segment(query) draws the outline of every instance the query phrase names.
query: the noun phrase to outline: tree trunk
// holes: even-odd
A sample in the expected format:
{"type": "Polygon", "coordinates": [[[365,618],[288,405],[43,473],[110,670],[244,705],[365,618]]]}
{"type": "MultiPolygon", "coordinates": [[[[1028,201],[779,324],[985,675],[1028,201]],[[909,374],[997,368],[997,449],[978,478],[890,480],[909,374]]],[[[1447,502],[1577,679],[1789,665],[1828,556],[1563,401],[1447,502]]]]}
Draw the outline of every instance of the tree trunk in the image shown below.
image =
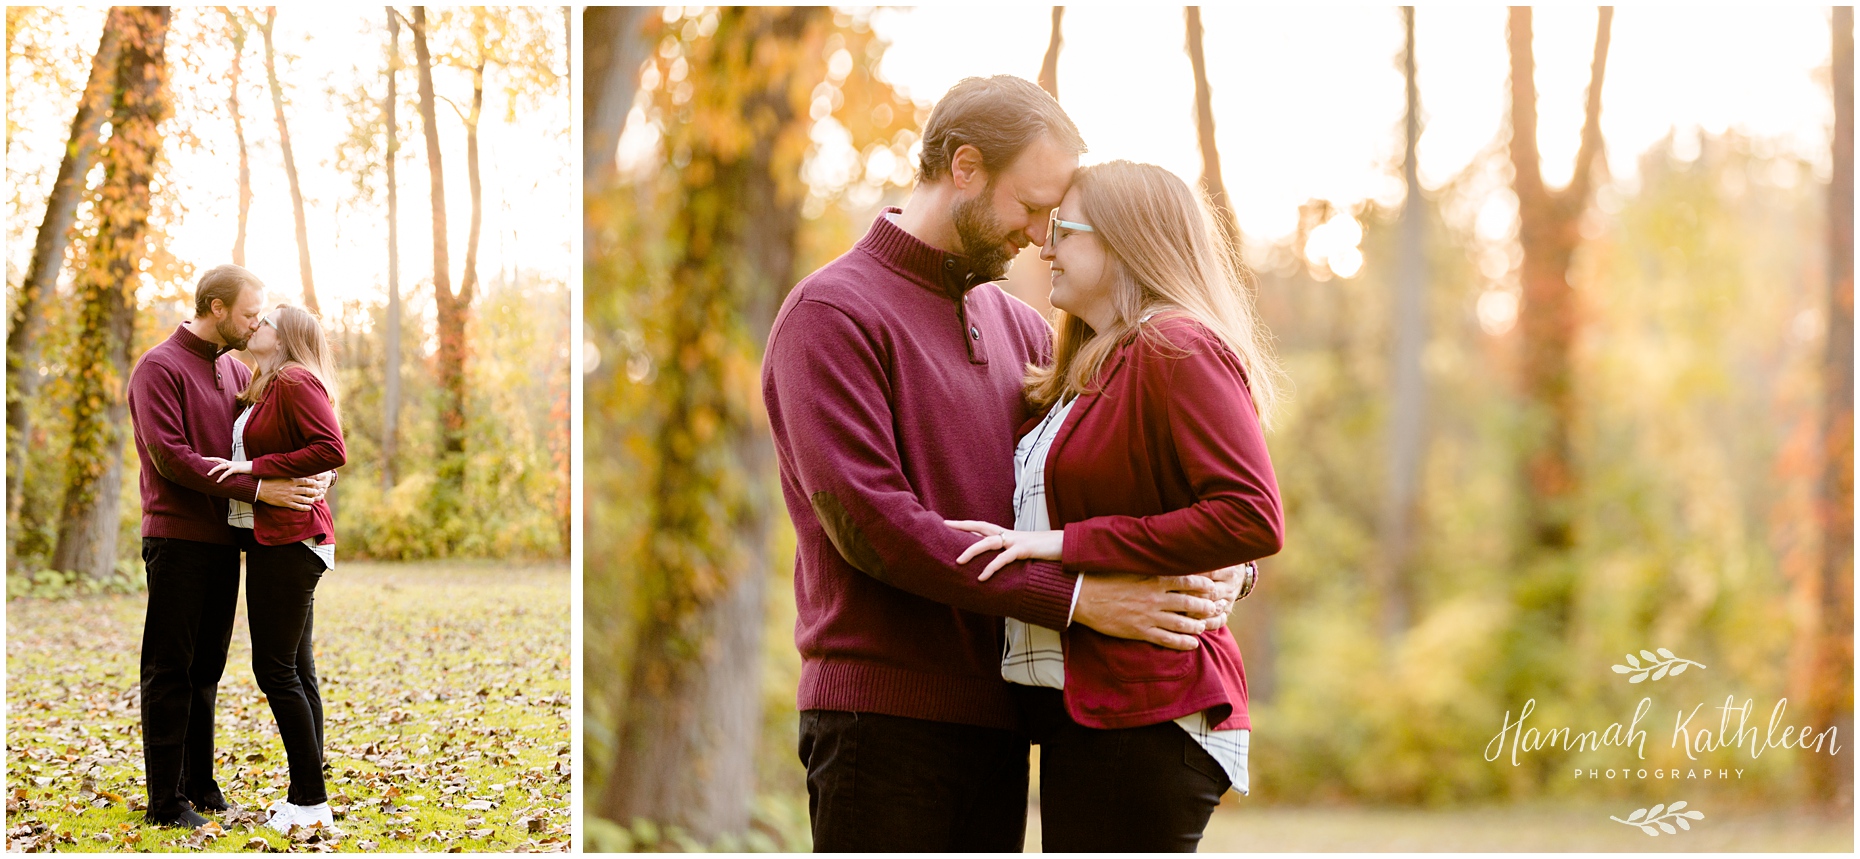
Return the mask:
{"type": "Polygon", "coordinates": [[[464,426],[461,413],[452,407],[449,368],[460,366],[458,350],[462,343],[448,335],[462,329],[462,324],[455,325],[453,316],[459,308],[450,283],[446,214],[442,159],[436,122],[436,100],[432,78],[425,9],[416,5],[412,24],[418,79],[418,94],[426,148],[431,196],[433,250],[433,278],[438,327],[440,336],[437,360],[442,390],[441,422],[442,458],[439,469],[444,486],[441,497],[448,497],[463,486],[463,473],[464,426]]]}
{"type": "MultiPolygon", "coordinates": [[[[641,24],[658,11],[649,7],[625,6],[588,6],[583,13],[586,78],[583,98],[584,132],[584,193],[597,194],[612,181],[618,142],[637,91],[641,63],[651,56],[652,44],[640,36],[641,24]]],[[[592,253],[592,242],[584,243],[584,254],[592,253]]]]}
{"type": "MultiPolygon", "coordinates": [[[[1833,167],[1828,199],[1829,298],[1824,359],[1823,461],[1818,493],[1823,547],[1813,595],[1816,621],[1808,635],[1813,638],[1807,716],[1808,724],[1837,727],[1839,736],[1853,738],[1853,414],[1854,114],[1853,7],[1841,6],[1832,8],[1832,90],[1834,101],[1833,167]]],[[[1838,808],[1852,808],[1853,772],[1850,752],[1842,755],[1812,755],[1808,770],[1810,795],[1838,808]]]]}
{"type": "Polygon", "coordinates": [[[1569,440],[1576,415],[1571,357],[1578,326],[1578,312],[1568,280],[1569,266],[1580,240],[1579,222],[1592,198],[1594,170],[1602,153],[1599,112],[1613,8],[1600,8],[1582,138],[1572,179],[1567,188],[1554,192],[1543,185],[1538,148],[1530,7],[1512,7],[1510,15],[1512,141],[1509,148],[1515,173],[1514,187],[1519,203],[1523,298],[1519,314],[1523,353],[1523,388],[1533,410],[1532,438],[1526,451],[1527,519],[1529,547],[1539,552],[1560,553],[1573,546],[1572,509],[1578,483],[1569,440]]]}
{"type": "Polygon", "coordinates": [[[260,29],[265,48],[266,70],[289,188],[291,194],[301,282],[305,307],[313,313],[321,313],[315,290],[307,234],[307,226],[299,180],[286,120],[282,87],[277,75],[273,37],[276,14],[276,6],[266,8],[266,18],[260,29]]]}
{"type": "Polygon", "coordinates": [[[1186,7],[1186,38],[1195,84],[1197,134],[1202,161],[1202,183],[1215,218],[1237,261],[1242,247],[1241,235],[1223,183],[1211,104],[1211,92],[1205,69],[1202,28],[1199,7],[1186,7]]]}
{"type": "Polygon", "coordinates": [[[485,66],[486,34],[482,7],[476,7],[470,28],[475,52],[472,69],[473,95],[470,111],[465,117],[467,170],[471,209],[463,271],[458,292],[436,288],[436,312],[438,333],[437,374],[441,389],[441,424],[443,448],[447,462],[443,472],[452,486],[457,487],[463,484],[467,397],[465,367],[468,348],[465,332],[478,279],[477,261],[480,238],[482,201],[478,141],[478,127],[483,98],[483,74],[485,66]]]}
{"type": "Polygon", "coordinates": [[[129,7],[123,14],[122,45],[116,78],[120,82],[111,114],[112,137],[101,153],[105,177],[95,200],[99,224],[80,280],[82,291],[82,334],[74,351],[76,386],[68,480],[52,567],[102,579],[114,574],[122,481],[123,429],[127,422],[126,378],[133,359],[136,288],[147,249],[150,186],[161,143],[158,127],[169,111],[164,48],[170,13],[168,7],[129,7]]]}
{"type": "Polygon", "coordinates": [[[115,92],[122,31],[128,25],[125,8],[113,7],[107,18],[84,92],[81,96],[59,171],[51,190],[24,279],[19,286],[8,333],[6,358],[7,400],[7,517],[9,534],[15,534],[24,476],[30,459],[24,454],[31,444],[31,406],[40,388],[39,341],[44,325],[44,301],[54,293],[77,210],[97,149],[101,126],[111,107],[115,92]]]}
{"type": "Polygon", "coordinates": [[[252,198],[248,152],[239,100],[239,92],[242,81],[242,57],[247,34],[246,24],[240,13],[236,13],[227,7],[220,7],[226,18],[234,54],[231,66],[228,104],[236,140],[238,155],[238,208],[235,240],[232,251],[232,263],[241,266],[247,265],[245,251],[250,207],[252,198]]]}
{"type": "Polygon", "coordinates": [[[1384,635],[1393,640],[1411,621],[1413,592],[1409,569],[1414,543],[1420,478],[1425,448],[1426,382],[1420,361],[1427,337],[1427,288],[1429,273],[1427,256],[1426,207],[1418,177],[1417,148],[1421,131],[1415,49],[1415,6],[1403,7],[1405,38],[1403,65],[1406,86],[1404,176],[1406,195],[1399,225],[1400,249],[1394,294],[1392,377],[1388,434],[1389,466],[1382,519],[1381,581],[1384,635]]]}
{"type": "Polygon", "coordinates": [[[753,366],[795,266],[801,199],[774,176],[782,148],[804,139],[808,119],[788,97],[796,64],[755,62],[761,51],[793,50],[809,28],[830,23],[829,10],[725,8],[713,36],[688,46],[700,87],[730,88],[739,95],[712,103],[741,105],[740,115],[699,116],[669,131],[667,146],[688,147],[693,160],[678,172],[670,234],[681,238],[662,317],[673,357],[661,363],[652,394],[663,414],[653,449],[660,452],[648,516],[651,539],[639,574],[644,613],[619,728],[617,757],[599,807],[602,815],[620,822],[642,817],[680,826],[704,843],[747,827],[754,784],[755,738],[760,730],[760,642],[774,503],[773,461],[754,383],[742,384],[739,366],[753,366]],[[722,150],[710,141],[714,122],[741,122],[741,115],[767,118],[751,146],[722,150]]]}
{"type": "Polygon", "coordinates": [[[1039,86],[1048,92],[1056,100],[1058,99],[1057,76],[1057,65],[1062,44],[1062,20],[1064,12],[1064,6],[1054,6],[1052,10],[1049,43],[1046,50],[1037,82],[1039,86]]]}
{"type": "Polygon", "coordinates": [[[386,189],[388,213],[388,300],[386,314],[384,415],[382,450],[382,486],[391,490],[397,481],[398,436],[401,393],[400,364],[402,311],[399,287],[398,204],[397,162],[399,148],[397,118],[397,75],[399,63],[399,14],[391,7],[387,7],[387,14],[390,48],[388,59],[386,96],[384,100],[386,189]]]}

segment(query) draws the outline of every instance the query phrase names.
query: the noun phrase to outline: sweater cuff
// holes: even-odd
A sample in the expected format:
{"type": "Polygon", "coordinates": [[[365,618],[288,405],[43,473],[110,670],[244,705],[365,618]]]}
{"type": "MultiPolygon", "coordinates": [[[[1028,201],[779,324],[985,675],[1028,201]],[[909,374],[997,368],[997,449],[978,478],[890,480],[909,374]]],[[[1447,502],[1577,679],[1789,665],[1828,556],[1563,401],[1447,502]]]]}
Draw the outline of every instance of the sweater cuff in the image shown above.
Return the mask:
{"type": "Polygon", "coordinates": [[[257,498],[259,487],[259,479],[249,474],[237,474],[228,477],[224,485],[229,493],[228,497],[247,500],[251,503],[257,503],[257,498]]]}
{"type": "Polygon", "coordinates": [[[1087,545],[1093,535],[1089,533],[1083,521],[1069,522],[1062,527],[1063,536],[1060,562],[1064,568],[1080,572],[1086,572],[1085,560],[1087,545]]]}
{"type": "Polygon", "coordinates": [[[1019,619],[1032,624],[1058,630],[1065,628],[1069,621],[1078,586],[1077,575],[1066,572],[1058,562],[1039,560],[1027,562],[1027,575],[1021,590],[1019,619]]]}

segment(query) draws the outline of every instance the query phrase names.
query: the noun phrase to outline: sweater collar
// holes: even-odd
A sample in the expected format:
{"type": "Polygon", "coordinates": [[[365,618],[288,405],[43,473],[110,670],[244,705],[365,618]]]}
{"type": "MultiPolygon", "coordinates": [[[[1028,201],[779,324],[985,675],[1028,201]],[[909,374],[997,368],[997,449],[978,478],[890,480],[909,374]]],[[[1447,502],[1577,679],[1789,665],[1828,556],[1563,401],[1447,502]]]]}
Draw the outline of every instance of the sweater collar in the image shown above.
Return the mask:
{"type": "Polygon", "coordinates": [[[872,227],[857,246],[876,257],[881,262],[923,285],[952,299],[959,299],[971,289],[990,280],[975,273],[970,257],[943,250],[923,242],[894,223],[890,217],[903,211],[897,207],[886,207],[877,217],[872,227]]]}
{"type": "Polygon", "coordinates": [[[175,333],[170,340],[189,352],[196,355],[209,362],[214,362],[220,356],[232,350],[230,346],[220,346],[204,340],[189,330],[186,323],[179,324],[175,333]]]}

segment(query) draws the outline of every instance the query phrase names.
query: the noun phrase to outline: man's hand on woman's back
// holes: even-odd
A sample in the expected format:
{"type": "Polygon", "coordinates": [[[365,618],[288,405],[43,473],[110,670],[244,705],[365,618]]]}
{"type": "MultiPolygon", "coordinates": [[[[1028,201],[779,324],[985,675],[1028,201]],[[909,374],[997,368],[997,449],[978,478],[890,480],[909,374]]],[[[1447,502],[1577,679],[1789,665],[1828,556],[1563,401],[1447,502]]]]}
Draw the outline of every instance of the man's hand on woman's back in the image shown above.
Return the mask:
{"type": "Polygon", "coordinates": [[[1225,623],[1226,612],[1217,601],[1219,593],[1216,583],[1207,576],[1156,577],[1131,574],[1086,574],[1081,583],[1072,621],[1113,637],[1143,641],[1176,650],[1192,650],[1199,646],[1197,635],[1225,623]]]}
{"type": "Polygon", "coordinates": [[[330,482],[331,471],[317,476],[291,479],[271,479],[260,481],[256,502],[294,510],[309,510],[315,503],[323,498],[330,482]]]}

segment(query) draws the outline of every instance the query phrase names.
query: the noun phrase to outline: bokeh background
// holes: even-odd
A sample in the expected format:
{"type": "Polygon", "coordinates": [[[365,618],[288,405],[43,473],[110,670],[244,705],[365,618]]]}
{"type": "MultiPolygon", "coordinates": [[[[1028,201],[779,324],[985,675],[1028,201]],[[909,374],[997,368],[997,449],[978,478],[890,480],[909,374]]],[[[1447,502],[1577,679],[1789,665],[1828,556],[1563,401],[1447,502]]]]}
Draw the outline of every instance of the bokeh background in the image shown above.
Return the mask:
{"type": "Polygon", "coordinates": [[[331,17],[265,7],[179,8],[165,24],[156,132],[135,151],[114,138],[110,102],[88,129],[73,125],[109,13],[106,7],[13,7],[7,18],[7,271],[9,324],[9,579],[52,569],[98,579],[139,572],[136,460],[119,394],[131,362],[190,316],[198,273],[224,262],[240,262],[269,284],[268,299],[317,309],[337,350],[348,461],[334,500],[344,555],[385,559],[567,557],[570,353],[567,346],[574,210],[566,16],[562,8],[434,7],[427,53],[435,128],[442,155],[445,232],[434,242],[434,190],[422,124],[411,6],[391,54],[386,8],[331,17]],[[107,262],[94,251],[99,230],[135,220],[98,205],[112,154],[152,159],[152,183],[131,279],[93,276],[107,262]],[[45,265],[33,259],[65,152],[81,138],[103,145],[74,188],[73,217],[58,232],[45,265]],[[134,320],[103,338],[91,305],[108,299],[134,307],[134,320]],[[78,521],[95,521],[95,552],[57,551],[78,521]],[[396,198],[395,266],[390,266],[389,140],[396,198]],[[444,313],[434,281],[436,243],[445,246],[444,313]],[[389,67],[397,83],[393,135],[386,134],[389,67]],[[66,461],[94,463],[77,489],[66,461]]]}
{"type": "MultiPolygon", "coordinates": [[[[574,186],[567,7],[8,7],[6,11],[7,587],[7,844],[8,850],[303,849],[356,851],[427,849],[562,851],[571,847],[570,506],[574,186]],[[315,644],[324,698],[331,801],[340,829],[291,840],[263,828],[257,815],[219,817],[220,829],[193,834],[145,827],[136,656],[145,610],[137,463],[123,392],[133,362],[191,315],[198,274],[227,261],[246,265],[268,284],[267,299],[317,311],[335,350],[347,461],[331,494],[340,557],[320,593],[315,644]]],[[[242,607],[219,700],[217,778],[235,804],[263,809],[288,783],[275,723],[250,675],[242,607]]]]}
{"type": "MultiPolygon", "coordinates": [[[[855,243],[881,207],[908,197],[920,125],[936,97],[965,75],[1020,74],[1053,89],[1090,144],[1085,163],[1120,158],[1157,162],[1206,189],[1241,237],[1260,306],[1294,386],[1269,440],[1286,504],[1287,543],[1230,622],[1247,660],[1256,721],[1252,796],[1227,798],[1204,848],[1852,849],[1852,13],[1809,6],[1773,9],[1238,8],[997,6],[988,10],[653,8],[586,12],[586,738],[590,845],[621,848],[806,846],[804,775],[795,757],[792,533],[779,499],[759,389],[759,360],[773,313],[794,281],[855,243]],[[1754,726],[1785,696],[1789,723],[1836,729],[1842,752],[1718,750],[1693,761],[1671,745],[1672,712],[1702,703],[1715,735],[1724,698],[1754,701],[1754,726]],[[1486,744],[1531,699],[1533,727],[1599,731],[1630,718],[1643,695],[1654,698],[1645,763],[1617,749],[1486,759],[1486,744]],[[1678,837],[1650,837],[1609,817],[1684,799],[1708,816],[1678,837]],[[1575,768],[1742,768],[1724,780],[1575,779],[1575,768]],[[1707,667],[1636,684],[1610,667],[1658,647],[1707,667]],[[754,737],[712,726],[760,724],[754,737]]],[[[1008,288],[1044,310],[1046,270],[1031,250],[1015,262],[1008,288]]]]}

